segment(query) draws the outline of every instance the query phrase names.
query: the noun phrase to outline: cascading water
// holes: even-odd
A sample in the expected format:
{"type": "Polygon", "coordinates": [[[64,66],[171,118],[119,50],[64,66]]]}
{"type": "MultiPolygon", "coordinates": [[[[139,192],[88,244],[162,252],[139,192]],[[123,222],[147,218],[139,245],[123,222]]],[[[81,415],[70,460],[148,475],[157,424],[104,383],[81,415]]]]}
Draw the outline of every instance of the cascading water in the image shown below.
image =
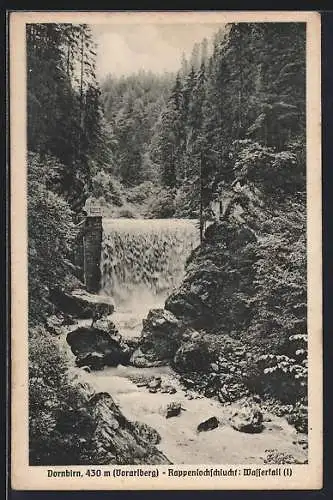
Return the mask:
{"type": "Polygon", "coordinates": [[[194,248],[199,244],[199,235],[196,221],[185,219],[122,219],[103,219],[103,237],[101,262],[102,292],[112,296],[116,304],[116,312],[113,319],[122,324],[122,330],[131,328],[137,331],[142,319],[152,307],[162,307],[166,298],[181,281],[184,273],[186,259],[194,248]]]}
{"type": "MultiPolygon", "coordinates": [[[[264,432],[251,435],[238,431],[227,425],[221,425],[209,432],[197,433],[197,426],[213,415],[218,415],[221,422],[228,422],[231,416],[240,409],[239,402],[222,405],[216,399],[204,397],[197,398],[184,391],[171,366],[144,368],[120,365],[116,367],[106,367],[102,370],[88,372],[78,368],[80,380],[86,382],[97,393],[109,393],[127,419],[133,422],[141,422],[156,430],[161,437],[158,447],[174,464],[257,464],[262,462],[268,447],[293,458],[300,463],[305,463],[306,453],[295,440],[295,429],[282,418],[268,413],[264,432]],[[173,386],[176,391],[171,394],[160,391],[155,393],[133,383],[133,378],[141,378],[160,377],[163,385],[173,386]],[[177,402],[185,410],[176,418],[166,419],[161,410],[177,402]]],[[[165,297],[182,281],[186,259],[199,242],[199,232],[195,221],[185,220],[169,220],[105,219],[101,261],[103,294],[111,294],[117,304],[112,319],[124,337],[141,335],[142,321],[151,307],[162,307],[165,297]]]]}

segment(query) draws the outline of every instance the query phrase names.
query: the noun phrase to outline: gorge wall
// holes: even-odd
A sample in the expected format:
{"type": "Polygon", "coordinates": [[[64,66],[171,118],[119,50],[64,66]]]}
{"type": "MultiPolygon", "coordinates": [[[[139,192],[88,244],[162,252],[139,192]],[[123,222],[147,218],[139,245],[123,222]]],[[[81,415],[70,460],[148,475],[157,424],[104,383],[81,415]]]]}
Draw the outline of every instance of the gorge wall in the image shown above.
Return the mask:
{"type": "Polygon", "coordinates": [[[290,216],[293,220],[281,226],[281,209],[272,213],[263,220],[257,219],[255,223],[231,217],[215,223],[207,228],[202,244],[191,253],[186,264],[186,272],[182,283],[166,299],[164,308],[151,311],[144,323],[139,347],[131,359],[140,366],[169,363],[186,378],[188,383],[199,387],[208,395],[218,394],[221,401],[231,400],[251,391],[279,398],[283,401],[293,402],[305,399],[306,357],[304,345],[306,330],[306,260],[304,235],[300,232],[301,223],[298,212],[290,216]],[[300,231],[291,231],[296,219],[300,231]]]}

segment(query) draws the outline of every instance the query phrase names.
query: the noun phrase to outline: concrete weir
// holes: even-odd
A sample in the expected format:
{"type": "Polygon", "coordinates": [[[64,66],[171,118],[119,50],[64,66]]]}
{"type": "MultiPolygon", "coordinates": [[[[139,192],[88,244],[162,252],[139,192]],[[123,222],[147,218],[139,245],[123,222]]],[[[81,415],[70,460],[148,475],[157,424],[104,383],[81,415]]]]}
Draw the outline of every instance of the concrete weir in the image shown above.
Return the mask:
{"type": "Polygon", "coordinates": [[[87,216],[85,222],[83,241],[84,257],[84,280],[87,292],[94,293],[99,292],[101,284],[101,274],[100,265],[102,242],[103,229],[102,224],[102,216],[98,215],[99,216],[87,216]]]}

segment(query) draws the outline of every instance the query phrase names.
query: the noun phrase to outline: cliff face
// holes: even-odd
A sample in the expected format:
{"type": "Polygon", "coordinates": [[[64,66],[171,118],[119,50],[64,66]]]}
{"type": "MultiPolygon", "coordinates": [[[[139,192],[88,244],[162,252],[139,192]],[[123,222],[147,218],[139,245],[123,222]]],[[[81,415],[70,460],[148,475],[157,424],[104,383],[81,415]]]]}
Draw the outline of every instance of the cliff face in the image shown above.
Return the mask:
{"type": "Polygon", "coordinates": [[[206,231],[205,238],[202,245],[192,253],[187,263],[186,276],[180,288],[171,295],[166,301],[165,308],[175,314],[175,316],[195,328],[202,328],[219,333],[225,333],[236,332],[247,327],[251,318],[251,310],[248,304],[254,292],[254,264],[256,260],[255,245],[257,239],[253,231],[244,225],[232,225],[225,222],[212,224],[206,231]]]}
{"type": "MultiPolygon", "coordinates": [[[[204,241],[190,256],[187,262],[185,277],[181,285],[166,301],[164,310],[152,310],[145,321],[140,341],[140,356],[146,356],[148,362],[171,362],[179,349],[175,363],[181,372],[181,359],[188,359],[189,364],[197,365],[201,363],[195,363],[191,356],[195,356],[196,346],[203,357],[206,351],[203,342],[204,334],[213,334],[217,336],[229,335],[236,339],[240,337],[242,332],[248,328],[255,313],[250,304],[255,292],[255,264],[257,260],[256,248],[257,238],[254,232],[243,224],[222,222],[211,225],[206,231],[204,241]]],[[[207,355],[206,363],[213,357],[207,355]]],[[[139,357],[136,352],[133,360],[139,357]]]]}
{"type": "Polygon", "coordinates": [[[206,230],[203,242],[190,256],[187,262],[185,277],[181,285],[166,301],[164,310],[151,311],[144,323],[144,327],[139,344],[141,366],[147,366],[151,363],[169,363],[187,379],[184,383],[193,384],[208,396],[217,395],[222,402],[236,399],[248,391],[265,393],[289,402],[305,397],[306,377],[306,294],[306,258],[304,232],[304,214],[294,206],[286,203],[273,212],[261,213],[255,223],[231,217],[213,224],[206,230]],[[167,311],[169,328],[160,328],[167,311]],[[168,350],[160,348],[161,344],[168,345],[168,350]]]}
{"type": "Polygon", "coordinates": [[[245,351],[243,337],[256,313],[250,305],[255,292],[255,264],[258,258],[256,252],[257,238],[253,230],[242,223],[219,222],[212,225],[206,230],[204,241],[191,255],[187,261],[186,274],[181,286],[166,300],[165,309],[151,311],[145,321],[138,348],[133,354],[131,362],[138,366],[151,366],[169,363],[183,376],[185,383],[194,386],[209,396],[217,394],[221,401],[233,400],[245,393],[244,381],[252,361],[245,351]]]}
{"type": "Polygon", "coordinates": [[[121,412],[113,400],[110,394],[106,393],[98,393],[91,396],[87,403],[87,407],[93,418],[96,425],[93,438],[95,445],[95,454],[94,463],[107,465],[111,464],[120,465],[145,464],[151,465],[156,464],[169,464],[170,462],[164,454],[154,446],[159,443],[160,437],[157,431],[144,424],[136,422],[130,422],[121,412]]]}

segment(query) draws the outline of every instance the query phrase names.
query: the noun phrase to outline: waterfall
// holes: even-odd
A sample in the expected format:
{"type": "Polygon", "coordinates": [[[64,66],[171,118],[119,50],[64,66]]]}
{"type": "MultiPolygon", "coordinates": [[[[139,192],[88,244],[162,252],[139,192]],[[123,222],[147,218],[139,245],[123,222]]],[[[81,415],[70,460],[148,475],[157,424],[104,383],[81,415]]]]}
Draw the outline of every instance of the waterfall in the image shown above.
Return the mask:
{"type": "Polygon", "coordinates": [[[199,244],[199,237],[197,225],[195,220],[181,219],[103,219],[103,236],[101,262],[102,292],[113,297],[117,305],[125,303],[140,306],[140,304],[163,304],[164,300],[181,281],[184,274],[185,263],[192,250],[199,244]]]}

